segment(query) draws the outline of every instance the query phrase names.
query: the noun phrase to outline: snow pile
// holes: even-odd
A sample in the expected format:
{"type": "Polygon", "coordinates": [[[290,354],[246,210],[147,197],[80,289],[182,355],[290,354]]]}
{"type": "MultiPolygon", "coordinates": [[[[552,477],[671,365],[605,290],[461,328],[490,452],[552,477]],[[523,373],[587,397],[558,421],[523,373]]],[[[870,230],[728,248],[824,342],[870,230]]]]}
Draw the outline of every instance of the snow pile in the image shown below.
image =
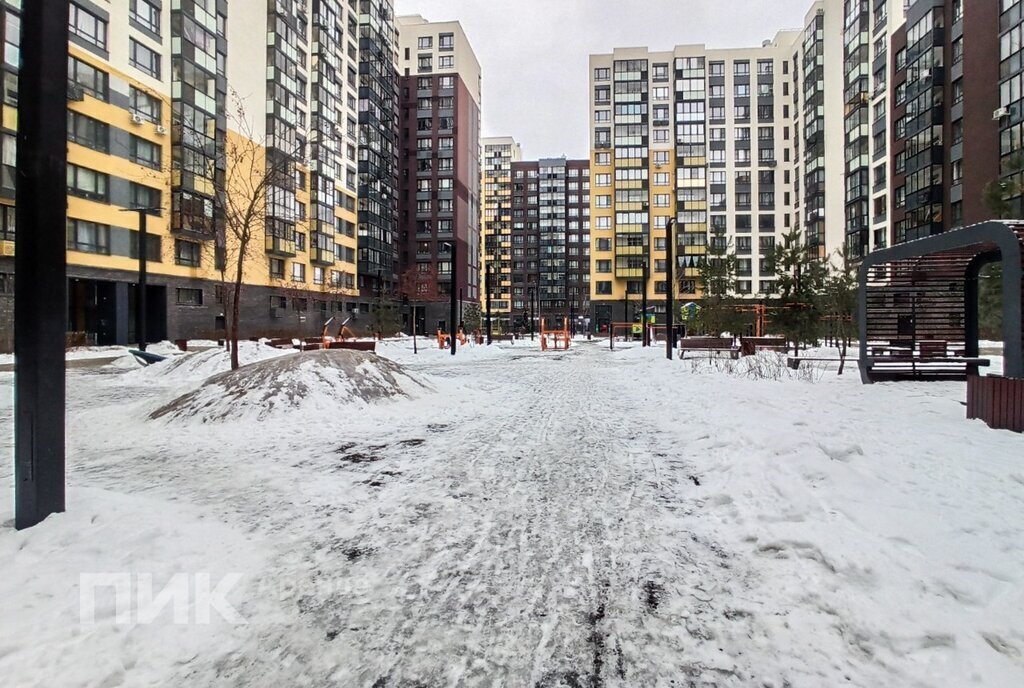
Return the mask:
{"type": "MultiPolygon", "coordinates": [[[[231,365],[230,353],[222,347],[199,352],[180,354],[168,360],[145,367],[131,374],[132,381],[160,382],[199,381],[222,372],[230,371],[231,365]]],[[[287,349],[279,349],[251,342],[239,342],[239,359],[242,366],[287,355],[294,355],[297,350],[287,349]]]]}
{"type": "Polygon", "coordinates": [[[449,349],[439,349],[436,337],[417,337],[417,351],[414,352],[412,337],[379,341],[376,350],[381,356],[404,364],[421,363],[451,362],[457,364],[465,361],[500,358],[512,353],[523,353],[540,347],[539,341],[517,340],[514,344],[506,341],[493,343],[491,346],[468,343],[466,345],[458,344],[456,348],[456,356],[452,356],[449,349]]]}
{"type": "Polygon", "coordinates": [[[152,413],[151,418],[168,418],[174,420],[198,420],[202,422],[233,421],[258,421],[276,413],[293,412],[333,414],[346,404],[368,404],[401,397],[413,397],[431,389],[428,384],[404,371],[400,365],[369,353],[347,350],[327,350],[310,352],[267,360],[213,376],[198,389],[182,396],[152,413]]]}

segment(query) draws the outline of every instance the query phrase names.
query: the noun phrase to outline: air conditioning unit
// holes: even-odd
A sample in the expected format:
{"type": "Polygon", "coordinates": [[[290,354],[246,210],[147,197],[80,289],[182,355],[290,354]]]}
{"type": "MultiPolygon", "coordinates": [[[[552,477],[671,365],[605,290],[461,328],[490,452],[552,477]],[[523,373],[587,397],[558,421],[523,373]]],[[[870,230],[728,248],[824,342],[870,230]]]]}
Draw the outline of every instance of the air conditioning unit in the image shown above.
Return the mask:
{"type": "Polygon", "coordinates": [[[67,88],[67,96],[68,100],[77,101],[84,101],[85,93],[83,88],[79,86],[69,84],[67,88]]]}
{"type": "Polygon", "coordinates": [[[161,125],[157,125],[156,128],[156,132],[159,134],[163,135],[167,133],[167,132],[165,127],[161,125]]]}
{"type": "Polygon", "coordinates": [[[1011,109],[1004,107],[996,109],[993,113],[992,118],[995,121],[997,121],[1010,116],[1011,114],[1011,109]]]}
{"type": "Polygon", "coordinates": [[[143,122],[143,118],[140,114],[132,112],[131,116],[131,120],[133,124],[140,124],[143,122]]]}

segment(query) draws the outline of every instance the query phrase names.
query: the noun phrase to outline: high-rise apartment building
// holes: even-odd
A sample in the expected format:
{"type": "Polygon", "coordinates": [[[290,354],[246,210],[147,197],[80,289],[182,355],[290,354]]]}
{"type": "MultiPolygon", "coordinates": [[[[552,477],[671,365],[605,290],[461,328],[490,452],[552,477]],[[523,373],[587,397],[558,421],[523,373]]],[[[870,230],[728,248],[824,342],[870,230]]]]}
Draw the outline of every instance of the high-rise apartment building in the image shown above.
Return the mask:
{"type": "MultiPolygon", "coordinates": [[[[993,114],[999,116],[1001,176],[1012,184],[1010,188],[1015,190],[1009,197],[1008,215],[1012,217],[1024,217],[1024,0],[1001,0],[999,22],[999,81],[1000,85],[999,112],[993,114]]],[[[964,9],[961,2],[960,13],[964,9]]]]}
{"type": "Polygon", "coordinates": [[[512,188],[511,275],[512,305],[512,327],[516,329],[528,328],[531,316],[539,323],[543,318],[553,327],[567,319],[577,331],[587,331],[590,320],[590,204],[591,184],[589,160],[548,159],[514,162],[511,166],[512,188]]]}
{"type": "Polygon", "coordinates": [[[513,260],[512,237],[512,165],[522,159],[521,146],[511,137],[492,137],[482,139],[483,159],[482,184],[482,208],[481,231],[482,239],[480,284],[485,286],[487,269],[490,268],[491,311],[493,324],[507,332],[512,326],[512,270],[513,260]]]}
{"type": "Polygon", "coordinates": [[[918,0],[908,5],[905,24],[893,35],[890,49],[894,60],[892,127],[893,194],[896,202],[892,225],[893,241],[901,242],[931,235],[991,218],[994,211],[984,202],[984,187],[1000,177],[1000,127],[1014,121],[1012,108],[1001,111],[1001,77],[1013,78],[1008,64],[1000,64],[1000,12],[995,3],[977,3],[967,7],[959,0],[918,0]]]}
{"type": "Polygon", "coordinates": [[[592,307],[597,327],[621,320],[627,302],[638,301],[644,291],[662,313],[667,286],[665,229],[668,218],[676,217],[677,290],[683,299],[699,297],[698,270],[710,241],[724,249],[731,245],[739,256],[739,291],[751,296],[773,293],[776,279],[765,255],[792,223],[793,125],[789,67],[798,32],[781,32],[758,48],[727,50],[682,45],[669,52],[651,52],[644,48],[621,49],[590,57],[592,178],[591,210],[592,230],[592,307]],[[648,281],[643,283],[645,261],[648,267],[648,281]]]}
{"type": "Polygon", "coordinates": [[[449,304],[453,290],[463,305],[480,303],[481,189],[480,133],[481,119],[481,68],[459,22],[429,22],[419,15],[399,17],[400,123],[400,269],[405,285],[436,283],[436,288],[427,288],[421,298],[411,296],[416,302],[418,331],[448,330],[450,317],[449,304]]]}
{"type": "Polygon", "coordinates": [[[359,0],[359,139],[358,228],[358,279],[361,298],[382,300],[393,298],[398,276],[398,70],[398,35],[394,17],[393,0],[359,0]]]}
{"type": "MultiPolygon", "coordinates": [[[[244,3],[186,0],[169,5],[147,0],[115,0],[103,4],[74,0],[70,14],[68,113],[68,328],[101,345],[136,341],[133,316],[138,266],[138,214],[122,210],[148,207],[148,340],[221,336],[225,324],[227,267],[238,250],[227,224],[225,191],[240,150],[254,151],[254,175],[273,172],[261,200],[267,204],[246,258],[242,296],[242,335],[318,334],[324,320],[337,311],[369,310],[369,303],[356,301],[356,234],[358,19],[351,2],[291,0],[244,3]]],[[[14,133],[17,125],[18,9],[7,3],[2,6],[4,43],[3,176],[0,193],[3,223],[0,291],[7,291],[13,266],[14,133]]]]}

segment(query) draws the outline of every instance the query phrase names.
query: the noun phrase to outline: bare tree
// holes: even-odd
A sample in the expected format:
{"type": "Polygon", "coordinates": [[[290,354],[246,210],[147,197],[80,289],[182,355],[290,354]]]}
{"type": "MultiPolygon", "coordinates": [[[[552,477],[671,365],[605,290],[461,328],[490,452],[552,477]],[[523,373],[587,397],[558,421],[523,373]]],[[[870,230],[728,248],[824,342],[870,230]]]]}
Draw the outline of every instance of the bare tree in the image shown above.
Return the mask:
{"type": "Polygon", "coordinates": [[[416,315],[415,308],[417,304],[439,301],[440,296],[438,286],[438,273],[435,265],[431,263],[421,270],[418,265],[414,265],[409,268],[401,275],[399,288],[403,301],[407,301],[411,308],[411,322],[414,341],[414,351],[418,353],[418,347],[416,341],[416,315]]]}
{"type": "Polygon", "coordinates": [[[303,151],[299,149],[290,154],[269,155],[265,137],[255,135],[242,102],[236,94],[232,94],[236,104],[233,120],[237,130],[229,134],[226,149],[226,178],[222,198],[225,232],[222,266],[222,280],[231,287],[225,290],[225,301],[230,295],[230,315],[226,321],[231,350],[231,367],[236,370],[239,366],[238,345],[241,316],[241,300],[245,282],[247,260],[258,255],[262,247],[260,239],[267,234],[268,198],[275,186],[287,187],[293,183],[295,166],[303,151]]]}

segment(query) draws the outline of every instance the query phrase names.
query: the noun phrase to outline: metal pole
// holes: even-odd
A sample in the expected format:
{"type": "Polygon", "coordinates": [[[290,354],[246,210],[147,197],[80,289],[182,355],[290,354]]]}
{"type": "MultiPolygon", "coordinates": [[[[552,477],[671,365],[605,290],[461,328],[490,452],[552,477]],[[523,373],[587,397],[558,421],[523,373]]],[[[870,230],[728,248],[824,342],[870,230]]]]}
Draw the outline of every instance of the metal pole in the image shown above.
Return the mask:
{"type": "Polygon", "coordinates": [[[147,295],[148,273],[147,252],[148,242],[147,209],[139,209],[139,229],[138,284],[136,298],[135,324],[139,350],[145,351],[147,342],[147,295]]]}
{"type": "Polygon", "coordinates": [[[643,283],[642,306],[641,322],[642,328],[642,346],[646,348],[649,344],[648,339],[647,310],[647,296],[648,274],[648,262],[645,258],[643,262],[643,283]]]}
{"type": "Polygon", "coordinates": [[[463,288],[459,287],[459,327],[464,329],[464,313],[463,292],[463,288]]]}
{"type": "Polygon", "coordinates": [[[492,343],[492,323],[491,300],[492,276],[492,267],[489,263],[486,267],[485,278],[485,293],[486,315],[486,330],[487,344],[489,347],[492,343]]]}
{"type": "Polygon", "coordinates": [[[623,322],[627,328],[627,336],[626,341],[630,341],[632,334],[631,322],[629,316],[629,300],[628,281],[627,281],[624,304],[624,315],[623,322]]]}
{"type": "Polygon", "coordinates": [[[666,225],[666,253],[667,259],[666,263],[667,271],[666,296],[666,357],[672,361],[675,337],[674,330],[674,303],[675,269],[674,245],[675,241],[674,234],[675,218],[669,218],[666,225]]]}
{"type": "Polygon", "coordinates": [[[20,530],[38,524],[50,514],[65,511],[65,354],[67,315],[66,226],[67,55],[69,0],[35,0],[24,4],[22,13],[16,172],[15,331],[15,413],[15,527],[20,530]]]}
{"type": "Polygon", "coordinates": [[[531,307],[530,314],[530,331],[531,341],[535,340],[534,339],[535,315],[535,300],[536,294],[535,289],[530,289],[530,303],[531,307]]]}
{"type": "Polygon", "coordinates": [[[457,258],[457,239],[453,239],[451,245],[452,279],[450,289],[450,318],[451,322],[449,326],[450,350],[452,356],[456,356],[456,318],[458,314],[457,303],[457,281],[458,277],[457,258]]]}

